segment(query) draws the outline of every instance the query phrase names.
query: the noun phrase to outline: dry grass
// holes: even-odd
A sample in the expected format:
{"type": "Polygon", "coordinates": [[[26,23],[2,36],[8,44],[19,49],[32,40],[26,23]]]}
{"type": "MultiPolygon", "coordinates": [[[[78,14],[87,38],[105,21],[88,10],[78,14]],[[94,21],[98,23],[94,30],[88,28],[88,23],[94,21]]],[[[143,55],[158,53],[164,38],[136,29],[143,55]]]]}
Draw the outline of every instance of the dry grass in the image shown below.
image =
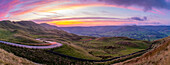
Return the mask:
{"type": "MultiPolygon", "coordinates": [[[[158,43],[155,47],[155,48],[141,56],[130,60],[127,60],[127,61],[116,64],[114,65],[170,65],[170,37],[163,39],[166,40],[162,43],[158,45],[158,43]]],[[[164,40],[160,40],[158,41],[162,41],[164,40]]]]}
{"type": "Polygon", "coordinates": [[[2,49],[0,49],[0,65],[36,65],[36,64],[30,61],[20,57],[18,57],[11,53],[9,53],[2,49]]]}

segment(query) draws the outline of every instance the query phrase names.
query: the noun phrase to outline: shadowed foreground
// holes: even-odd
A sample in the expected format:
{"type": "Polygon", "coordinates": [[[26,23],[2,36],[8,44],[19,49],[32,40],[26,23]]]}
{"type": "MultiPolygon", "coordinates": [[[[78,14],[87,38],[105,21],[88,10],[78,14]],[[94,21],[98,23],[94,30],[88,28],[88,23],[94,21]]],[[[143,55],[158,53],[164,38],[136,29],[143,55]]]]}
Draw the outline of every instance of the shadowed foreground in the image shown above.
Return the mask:
{"type": "Polygon", "coordinates": [[[23,58],[19,57],[16,56],[11,53],[9,53],[2,49],[0,49],[0,65],[36,65],[36,64],[23,58]]]}

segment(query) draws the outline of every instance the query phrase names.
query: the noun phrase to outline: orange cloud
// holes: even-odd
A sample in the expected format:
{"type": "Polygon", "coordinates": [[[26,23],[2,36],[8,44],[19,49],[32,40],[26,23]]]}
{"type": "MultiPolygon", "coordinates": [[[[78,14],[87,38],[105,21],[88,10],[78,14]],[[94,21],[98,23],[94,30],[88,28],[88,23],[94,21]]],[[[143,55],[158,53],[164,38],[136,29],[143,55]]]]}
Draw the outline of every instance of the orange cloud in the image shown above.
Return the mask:
{"type": "Polygon", "coordinates": [[[113,25],[121,25],[134,23],[136,22],[132,22],[120,21],[88,21],[74,20],[63,20],[61,21],[56,21],[48,22],[46,23],[58,26],[63,27],[77,26],[100,26],[113,25]]]}
{"type": "Polygon", "coordinates": [[[62,21],[57,21],[49,22],[49,24],[62,25],[79,25],[84,23],[85,22],[81,22],[74,20],[66,20],[62,21]]]}

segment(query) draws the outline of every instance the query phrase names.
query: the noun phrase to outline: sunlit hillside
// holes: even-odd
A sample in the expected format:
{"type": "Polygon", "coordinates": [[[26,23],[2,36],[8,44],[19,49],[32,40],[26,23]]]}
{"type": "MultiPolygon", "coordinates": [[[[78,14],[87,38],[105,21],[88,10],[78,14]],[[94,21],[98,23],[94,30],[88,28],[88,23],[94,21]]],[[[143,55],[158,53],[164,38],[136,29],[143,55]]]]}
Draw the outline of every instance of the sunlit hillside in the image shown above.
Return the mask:
{"type": "Polygon", "coordinates": [[[165,38],[155,41],[155,44],[153,49],[141,56],[127,61],[116,64],[117,65],[169,65],[170,59],[170,37],[166,37],[168,38],[165,38]]]}

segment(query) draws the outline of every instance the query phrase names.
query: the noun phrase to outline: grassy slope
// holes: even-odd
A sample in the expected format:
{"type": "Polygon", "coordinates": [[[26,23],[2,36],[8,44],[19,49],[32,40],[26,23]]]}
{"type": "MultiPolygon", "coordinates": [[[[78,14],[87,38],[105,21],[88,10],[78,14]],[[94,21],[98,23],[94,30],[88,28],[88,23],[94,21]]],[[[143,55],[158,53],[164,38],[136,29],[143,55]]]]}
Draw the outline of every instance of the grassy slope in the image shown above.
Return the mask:
{"type": "Polygon", "coordinates": [[[14,34],[10,32],[2,29],[0,29],[0,39],[6,41],[4,40],[9,40],[10,38],[10,37],[14,34]]]}
{"type": "Polygon", "coordinates": [[[158,41],[162,43],[160,44],[155,44],[154,49],[153,49],[150,51],[141,56],[127,61],[116,64],[119,65],[169,65],[170,59],[170,37],[169,37],[162,39],[156,41],[158,41]]]}
{"type": "Polygon", "coordinates": [[[23,58],[19,57],[16,56],[11,53],[9,53],[2,49],[0,49],[0,65],[36,65],[36,64],[23,58]]]}
{"type": "Polygon", "coordinates": [[[23,33],[28,34],[25,32],[20,33],[22,32],[14,32],[2,29],[0,29],[0,40],[5,41],[16,43],[24,44],[31,43],[41,43],[43,42],[38,41],[31,37],[26,36],[21,33],[23,33]]]}
{"type": "MultiPolygon", "coordinates": [[[[63,45],[65,46],[59,48],[55,48],[54,51],[57,52],[68,55],[75,57],[87,59],[96,59],[94,60],[108,59],[114,57],[128,54],[138,51],[145,49],[149,46],[149,42],[140,41],[138,40],[133,40],[128,38],[122,39],[124,38],[113,38],[115,37],[105,38],[109,40],[107,40],[99,41],[101,40],[94,39],[92,38],[96,38],[94,37],[90,37],[84,36],[86,37],[81,37],[81,39],[77,40],[70,40],[72,41],[68,40],[59,38],[58,40],[55,36],[53,39],[50,40],[56,41],[59,42],[57,41],[66,40],[63,42],[67,42],[69,44],[63,45]],[[129,42],[131,43],[130,45],[132,44],[132,46],[115,44],[119,42],[122,42],[123,41],[129,42]],[[112,46],[116,48],[104,49],[104,45],[106,47],[112,46]],[[85,42],[82,40],[87,40],[87,39],[92,39],[94,40],[87,41],[89,42],[85,42]],[[133,46],[133,45],[139,46],[137,47],[133,46]]],[[[49,38],[48,39],[49,41],[49,38]]]]}
{"type": "Polygon", "coordinates": [[[34,62],[43,64],[52,65],[67,65],[74,64],[72,65],[76,64],[81,65],[86,65],[84,64],[88,65],[93,63],[78,61],[80,60],[74,60],[63,57],[57,55],[51,54],[53,53],[46,52],[46,50],[31,49],[16,47],[10,46],[8,45],[2,44],[1,43],[0,48],[2,48],[7,51],[21,57],[25,58],[34,62]]]}
{"type": "Polygon", "coordinates": [[[71,42],[71,43],[59,48],[55,48],[54,51],[57,52],[68,55],[75,57],[87,59],[94,59],[96,60],[107,59],[115,57],[124,55],[132,53],[138,51],[145,49],[149,46],[149,44],[151,43],[137,40],[130,39],[128,38],[122,39],[124,38],[113,37],[110,37],[106,38],[99,38],[93,39],[89,41],[83,41],[88,39],[89,38],[83,39],[85,38],[80,39],[82,40],[76,41],[71,42]],[[120,42],[131,43],[127,45],[122,45],[118,44],[116,44],[120,42]]]}
{"type": "Polygon", "coordinates": [[[96,60],[100,60],[100,58],[93,56],[86,51],[82,48],[77,46],[69,45],[64,45],[64,46],[57,48],[54,49],[54,51],[59,53],[71,56],[81,58],[87,59],[91,59],[94,60],[92,59],[96,60]]]}
{"type": "MultiPolygon", "coordinates": [[[[62,42],[76,40],[78,36],[73,34],[71,34],[61,30],[49,30],[38,25],[38,24],[31,22],[19,22],[15,23],[8,21],[0,21],[1,25],[0,23],[0,40],[7,41],[15,43],[27,44],[34,43],[41,43],[43,42],[36,41],[35,38],[46,38],[46,40],[54,39],[56,39],[51,41],[58,41],[56,42],[64,41],[62,42]]],[[[11,52],[18,56],[20,56],[26,58],[35,62],[49,64],[75,64],[73,63],[79,64],[83,64],[81,62],[72,60],[58,56],[52,54],[47,52],[44,50],[36,50],[28,49],[18,48],[2,44],[1,43],[0,47],[4,49],[9,52],[11,52]],[[36,55],[38,54],[39,56],[36,55]],[[51,59],[46,59],[49,58],[51,59]],[[26,52],[28,53],[25,53],[26,52]],[[42,58],[43,57],[45,58],[42,58]],[[68,63],[65,63],[66,62],[68,63]]],[[[65,46],[61,47],[60,50],[60,51],[63,50],[73,51],[72,52],[68,54],[70,55],[72,53],[77,54],[84,57],[90,58],[92,56],[87,55],[87,56],[83,54],[85,52],[80,50],[78,51],[75,47],[74,49],[74,45],[68,46],[67,44],[65,48],[65,46]],[[64,49],[62,48],[64,47],[64,49]]]]}
{"type": "Polygon", "coordinates": [[[42,26],[31,21],[22,21],[18,22],[4,21],[0,21],[0,36],[1,34],[0,40],[8,41],[18,43],[43,43],[34,39],[36,38],[40,38],[42,37],[51,38],[55,38],[69,40],[74,40],[79,39],[79,36],[65,32],[65,31],[54,29],[48,29],[42,26]]]}

